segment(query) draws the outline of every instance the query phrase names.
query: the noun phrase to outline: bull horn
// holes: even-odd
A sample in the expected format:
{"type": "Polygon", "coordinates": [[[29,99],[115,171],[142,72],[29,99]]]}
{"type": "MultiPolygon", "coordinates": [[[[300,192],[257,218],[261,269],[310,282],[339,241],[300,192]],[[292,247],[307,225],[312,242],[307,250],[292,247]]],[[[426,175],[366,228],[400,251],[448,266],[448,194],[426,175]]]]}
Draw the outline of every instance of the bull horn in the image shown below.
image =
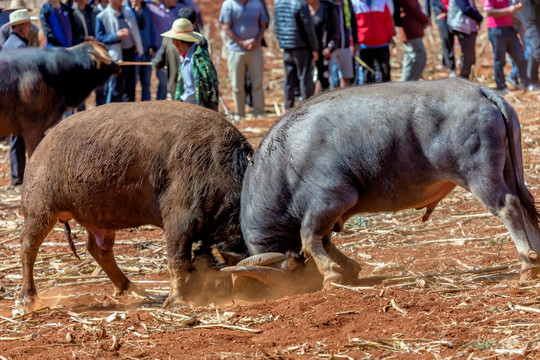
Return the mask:
{"type": "Polygon", "coordinates": [[[262,282],[273,288],[282,287],[288,274],[284,271],[279,269],[263,266],[231,266],[220,269],[220,271],[227,272],[237,275],[241,276],[245,276],[253,278],[262,282]]]}
{"type": "Polygon", "coordinates": [[[237,266],[261,266],[270,265],[275,263],[284,261],[286,258],[285,254],[280,253],[276,252],[270,252],[268,253],[264,253],[251,256],[238,262],[237,266]]]}
{"type": "Polygon", "coordinates": [[[112,59],[109,57],[105,57],[98,52],[94,49],[91,49],[90,51],[91,55],[95,57],[97,60],[107,65],[109,65],[112,63],[112,59]]]}

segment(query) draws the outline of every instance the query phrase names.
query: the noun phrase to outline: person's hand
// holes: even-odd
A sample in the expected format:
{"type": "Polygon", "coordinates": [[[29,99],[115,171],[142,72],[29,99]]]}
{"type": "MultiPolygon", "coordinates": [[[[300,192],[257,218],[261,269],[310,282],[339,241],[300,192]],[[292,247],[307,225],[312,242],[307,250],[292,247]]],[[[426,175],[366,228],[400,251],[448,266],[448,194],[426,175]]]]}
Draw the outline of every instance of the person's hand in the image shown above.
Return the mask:
{"type": "Polygon", "coordinates": [[[257,43],[255,39],[253,38],[249,38],[251,39],[248,39],[241,41],[241,46],[246,49],[248,50],[252,50],[256,48],[257,43]]]}
{"type": "Polygon", "coordinates": [[[510,6],[510,10],[512,14],[513,14],[522,10],[522,5],[521,3],[517,3],[515,4],[510,6]]]}
{"type": "Polygon", "coordinates": [[[86,42],[92,42],[96,41],[95,37],[91,36],[86,36],[83,41],[86,42]]]}
{"type": "Polygon", "coordinates": [[[319,53],[316,51],[312,51],[312,55],[313,57],[312,61],[314,62],[318,61],[319,57],[319,53]]]}
{"type": "Polygon", "coordinates": [[[329,59],[331,56],[331,48],[327,47],[328,48],[323,49],[322,54],[323,55],[325,59],[329,59]]]}
{"type": "Polygon", "coordinates": [[[118,30],[117,34],[117,38],[120,40],[122,40],[129,36],[130,32],[129,33],[129,29],[125,28],[118,30]]]}

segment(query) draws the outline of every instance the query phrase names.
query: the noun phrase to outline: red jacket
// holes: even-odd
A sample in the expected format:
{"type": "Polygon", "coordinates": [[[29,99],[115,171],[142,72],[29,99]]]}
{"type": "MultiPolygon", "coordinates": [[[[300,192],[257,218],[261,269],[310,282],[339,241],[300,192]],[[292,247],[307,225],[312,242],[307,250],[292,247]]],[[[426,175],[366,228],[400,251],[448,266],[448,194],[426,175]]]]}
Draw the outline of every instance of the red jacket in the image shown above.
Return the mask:
{"type": "Polygon", "coordinates": [[[402,21],[401,27],[399,29],[401,41],[406,41],[418,38],[421,38],[425,35],[423,30],[429,23],[429,17],[422,12],[418,0],[400,0],[401,8],[394,11],[398,12],[399,10],[402,21]]]}
{"type": "Polygon", "coordinates": [[[371,0],[371,6],[368,5],[368,0],[350,0],[353,6],[357,23],[358,33],[358,40],[360,45],[371,47],[381,46],[389,43],[395,33],[392,16],[385,0],[371,0]]]}

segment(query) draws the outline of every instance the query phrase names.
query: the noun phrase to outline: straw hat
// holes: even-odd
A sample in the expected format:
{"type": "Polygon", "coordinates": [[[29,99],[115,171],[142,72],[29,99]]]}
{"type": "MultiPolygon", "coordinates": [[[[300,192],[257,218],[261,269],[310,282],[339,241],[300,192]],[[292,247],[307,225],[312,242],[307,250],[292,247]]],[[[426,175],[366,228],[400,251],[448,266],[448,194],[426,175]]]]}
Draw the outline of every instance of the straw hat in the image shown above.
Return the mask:
{"type": "Polygon", "coordinates": [[[198,42],[204,39],[200,33],[193,31],[193,24],[188,20],[183,18],[175,20],[172,26],[171,30],[161,34],[161,36],[179,40],[186,42],[198,42]]]}
{"type": "Polygon", "coordinates": [[[27,22],[29,22],[33,20],[38,20],[38,18],[33,16],[30,16],[28,10],[24,9],[20,9],[10,13],[9,18],[9,23],[4,26],[10,26],[10,27],[27,22]]]}
{"type": "Polygon", "coordinates": [[[23,9],[28,9],[25,4],[24,0],[12,0],[9,7],[3,10],[6,11],[11,11],[23,9]]]}

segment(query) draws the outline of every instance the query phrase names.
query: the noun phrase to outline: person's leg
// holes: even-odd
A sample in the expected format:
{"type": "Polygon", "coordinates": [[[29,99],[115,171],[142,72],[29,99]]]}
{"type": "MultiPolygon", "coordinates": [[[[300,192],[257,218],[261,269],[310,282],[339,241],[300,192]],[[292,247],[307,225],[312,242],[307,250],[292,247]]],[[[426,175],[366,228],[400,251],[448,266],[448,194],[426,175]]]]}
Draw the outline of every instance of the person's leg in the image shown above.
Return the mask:
{"type": "Polygon", "coordinates": [[[338,64],[339,68],[340,82],[340,86],[343,87],[349,86],[352,82],[352,79],[354,76],[352,53],[350,48],[346,48],[344,49],[340,49],[337,56],[338,64]]]}
{"type": "Polygon", "coordinates": [[[316,63],[317,71],[317,78],[319,82],[320,86],[320,90],[328,89],[330,86],[330,77],[328,65],[329,65],[329,59],[324,58],[324,57],[320,52],[319,54],[319,58],[316,63]]]}
{"type": "Polygon", "coordinates": [[[459,41],[462,53],[462,63],[459,76],[469,79],[472,66],[475,64],[476,57],[475,54],[475,44],[477,33],[465,34],[457,31],[458,42],[459,41]]]}
{"type": "Polygon", "coordinates": [[[422,39],[422,38],[410,39],[409,42],[413,50],[412,56],[413,60],[410,68],[409,79],[407,80],[418,80],[421,76],[426,64],[426,58],[427,60],[426,51],[422,39]]]}
{"type": "Polygon", "coordinates": [[[285,109],[288,110],[294,106],[295,98],[295,90],[299,88],[297,71],[294,59],[294,50],[285,50],[283,53],[283,57],[285,72],[284,91],[285,109]]]}
{"type": "Polygon", "coordinates": [[[256,116],[264,114],[264,100],[263,77],[264,62],[262,49],[260,46],[259,48],[248,52],[247,71],[249,72],[251,80],[251,86],[253,105],[253,111],[256,116]]]}
{"type": "Polygon", "coordinates": [[[359,58],[368,66],[363,68],[363,78],[364,84],[370,84],[375,83],[375,68],[376,48],[366,48],[360,49],[359,58]]]}
{"type": "Polygon", "coordinates": [[[506,89],[504,73],[504,67],[506,63],[506,47],[507,39],[504,37],[502,28],[489,28],[488,31],[488,37],[492,45],[494,62],[494,74],[496,85],[498,90],[502,90],[506,89]]]}
{"type": "MultiPolygon", "coordinates": [[[[156,100],[163,100],[167,98],[167,93],[168,77],[166,69],[156,69],[156,76],[158,79],[158,85],[156,95],[156,100]]],[[[172,95],[173,99],[174,97],[174,92],[172,95]]]]}
{"type": "MultiPolygon", "coordinates": [[[[141,84],[141,101],[147,101],[151,100],[150,86],[152,70],[152,66],[144,65],[139,65],[137,73],[141,84]]],[[[137,60],[143,62],[148,62],[152,61],[150,53],[146,53],[141,56],[136,56],[137,60]]]]}
{"type": "Polygon", "coordinates": [[[229,50],[227,55],[228,57],[227,61],[228,65],[229,75],[231,83],[231,89],[233,94],[233,98],[235,105],[235,111],[238,116],[243,117],[245,116],[245,88],[244,90],[246,68],[245,59],[246,56],[244,52],[238,51],[233,51],[229,50]]]}
{"type": "Polygon", "coordinates": [[[376,59],[380,66],[381,75],[382,79],[382,82],[390,82],[391,80],[390,52],[389,47],[390,46],[384,46],[386,47],[377,48],[376,57],[376,59]]]}
{"type": "Polygon", "coordinates": [[[510,55],[519,72],[519,77],[522,85],[525,86],[529,85],[530,82],[527,73],[527,62],[524,55],[524,44],[520,40],[516,31],[511,27],[504,29],[504,31],[508,34],[504,35],[507,37],[507,51],[510,55]]]}
{"type": "Polygon", "coordinates": [[[411,76],[412,67],[414,60],[414,50],[412,45],[409,40],[405,42],[403,42],[403,53],[402,68],[402,72],[400,81],[407,81],[411,80],[412,74],[411,76]]]}
{"type": "Polygon", "coordinates": [[[437,19],[436,23],[438,27],[441,41],[443,64],[445,67],[452,71],[455,70],[454,40],[454,36],[448,27],[446,19],[437,19]]]}
{"type": "Polygon", "coordinates": [[[530,53],[528,59],[528,75],[530,82],[539,85],[538,70],[538,64],[540,64],[540,17],[539,19],[528,21],[526,23],[526,35],[528,39],[530,46],[530,53]]]}
{"type": "MultiPolygon", "coordinates": [[[[124,66],[122,70],[124,73],[123,94],[122,97],[123,102],[135,102],[135,91],[137,75],[136,75],[134,66],[124,66]]],[[[124,61],[135,61],[135,47],[128,49],[122,50],[123,58],[124,61]]]]}
{"type": "Polygon", "coordinates": [[[300,87],[300,94],[302,98],[302,102],[313,96],[314,92],[313,71],[314,65],[312,59],[312,55],[310,51],[306,48],[305,48],[295,50],[295,63],[298,73],[298,79],[300,87]]]}
{"type": "Polygon", "coordinates": [[[332,52],[329,64],[330,88],[331,87],[332,89],[338,87],[340,83],[339,80],[339,67],[337,61],[337,57],[336,52],[340,49],[337,49],[333,52],[332,52]]]}
{"type": "Polygon", "coordinates": [[[23,137],[19,135],[12,135],[10,138],[10,152],[9,154],[11,170],[11,185],[17,185],[22,184],[23,180],[26,163],[25,144],[23,137]]]}

